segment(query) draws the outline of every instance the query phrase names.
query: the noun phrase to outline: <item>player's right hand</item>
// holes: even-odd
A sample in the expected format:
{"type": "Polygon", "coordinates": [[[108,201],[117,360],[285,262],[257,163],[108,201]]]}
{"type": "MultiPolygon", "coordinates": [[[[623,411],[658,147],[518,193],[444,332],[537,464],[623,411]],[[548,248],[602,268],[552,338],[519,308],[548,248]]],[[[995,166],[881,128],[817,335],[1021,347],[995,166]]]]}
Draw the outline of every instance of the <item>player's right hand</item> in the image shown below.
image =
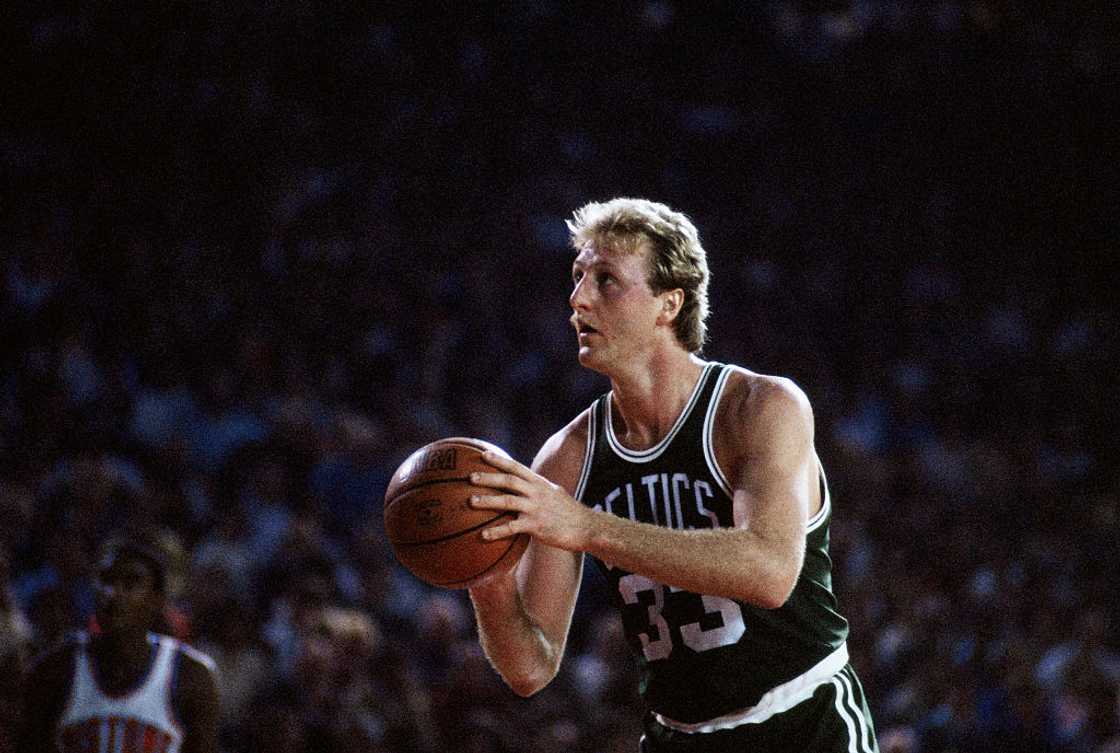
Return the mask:
{"type": "Polygon", "coordinates": [[[525,532],[547,545],[574,552],[586,551],[590,543],[593,526],[593,511],[583,505],[558,485],[511,458],[487,451],[482,458],[499,472],[494,473],[478,472],[471,473],[471,483],[505,493],[473,496],[470,503],[475,508],[517,512],[517,517],[506,523],[489,527],[482,532],[487,540],[507,538],[525,532]]]}

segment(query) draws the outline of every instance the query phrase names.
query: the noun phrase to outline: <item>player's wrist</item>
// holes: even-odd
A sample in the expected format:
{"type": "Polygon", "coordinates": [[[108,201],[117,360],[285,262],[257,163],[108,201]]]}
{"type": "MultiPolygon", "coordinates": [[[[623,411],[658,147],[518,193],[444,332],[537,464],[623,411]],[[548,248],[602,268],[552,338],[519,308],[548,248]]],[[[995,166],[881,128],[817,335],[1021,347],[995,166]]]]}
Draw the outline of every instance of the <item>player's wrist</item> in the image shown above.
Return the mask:
{"type": "Polygon", "coordinates": [[[610,549],[610,543],[613,539],[611,529],[620,519],[613,515],[603,511],[586,508],[586,514],[585,523],[582,527],[583,535],[583,540],[578,549],[597,557],[610,549]]]}
{"type": "Polygon", "coordinates": [[[485,577],[471,585],[468,589],[469,594],[474,602],[482,606],[496,606],[503,605],[509,607],[516,605],[517,597],[517,581],[513,570],[494,573],[485,577]]]}

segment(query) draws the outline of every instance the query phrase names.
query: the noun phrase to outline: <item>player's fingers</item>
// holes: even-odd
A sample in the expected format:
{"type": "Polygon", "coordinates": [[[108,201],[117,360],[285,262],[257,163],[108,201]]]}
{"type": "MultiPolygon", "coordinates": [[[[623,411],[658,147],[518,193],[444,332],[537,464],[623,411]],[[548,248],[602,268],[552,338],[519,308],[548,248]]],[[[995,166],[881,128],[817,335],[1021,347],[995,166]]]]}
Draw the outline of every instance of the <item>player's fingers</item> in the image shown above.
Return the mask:
{"type": "Polygon", "coordinates": [[[530,490],[529,483],[515,475],[508,473],[497,473],[473,472],[470,476],[471,483],[476,485],[514,492],[520,494],[528,494],[530,490]]]}
{"type": "Polygon", "coordinates": [[[480,509],[521,511],[521,506],[522,498],[509,495],[472,495],[469,501],[470,507],[480,509]]]}
{"type": "Polygon", "coordinates": [[[526,480],[531,480],[534,475],[533,471],[517,461],[511,458],[492,451],[486,451],[481,456],[484,461],[498,469],[526,480]]]}
{"type": "Polygon", "coordinates": [[[515,528],[518,520],[514,519],[506,523],[491,526],[482,530],[481,534],[484,540],[495,540],[510,537],[516,535],[519,531],[515,528]]]}

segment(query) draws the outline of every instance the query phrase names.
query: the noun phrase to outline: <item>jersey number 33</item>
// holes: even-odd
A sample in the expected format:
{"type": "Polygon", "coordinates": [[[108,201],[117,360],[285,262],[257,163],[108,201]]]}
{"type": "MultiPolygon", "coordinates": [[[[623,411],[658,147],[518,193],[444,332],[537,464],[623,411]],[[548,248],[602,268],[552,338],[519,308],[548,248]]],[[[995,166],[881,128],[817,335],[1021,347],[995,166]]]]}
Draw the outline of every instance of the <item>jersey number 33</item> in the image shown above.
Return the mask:
{"type": "Polygon", "coordinates": [[[683,596],[701,600],[703,606],[705,627],[700,620],[682,623],[674,627],[680,643],[697,653],[736,643],[746,630],[739,603],[723,597],[693,594],[674,587],[664,585],[640,574],[627,574],[619,579],[618,587],[623,603],[639,606],[646,603],[648,619],[648,628],[639,634],[645,659],[649,661],[667,659],[674,649],[673,630],[665,616],[667,595],[679,593],[683,596]]]}

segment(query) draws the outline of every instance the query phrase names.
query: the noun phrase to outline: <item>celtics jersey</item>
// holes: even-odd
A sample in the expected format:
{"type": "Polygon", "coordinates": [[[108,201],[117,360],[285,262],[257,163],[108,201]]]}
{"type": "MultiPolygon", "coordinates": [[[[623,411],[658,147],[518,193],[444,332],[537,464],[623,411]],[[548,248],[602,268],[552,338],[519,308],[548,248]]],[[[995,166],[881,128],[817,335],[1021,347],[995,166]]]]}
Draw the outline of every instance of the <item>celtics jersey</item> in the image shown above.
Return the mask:
{"type": "MultiPolygon", "coordinates": [[[[682,728],[710,731],[699,723],[764,706],[775,713],[807,693],[812,684],[825,681],[846,664],[847,622],[837,611],[831,587],[831,561],[828,553],[831,504],[822,470],[822,507],[808,524],[804,564],[793,593],[781,608],[769,610],[731,599],[688,592],[595,560],[609,581],[629,643],[637,659],[642,697],[657,719],[682,728]]],[[[709,362],[675,425],[657,445],[639,452],[622,447],[612,429],[610,392],[591,405],[587,452],[577,496],[585,505],[636,521],[678,529],[707,529],[733,526],[731,486],[715,458],[712,436],[718,402],[732,368],[709,362]]]]}

